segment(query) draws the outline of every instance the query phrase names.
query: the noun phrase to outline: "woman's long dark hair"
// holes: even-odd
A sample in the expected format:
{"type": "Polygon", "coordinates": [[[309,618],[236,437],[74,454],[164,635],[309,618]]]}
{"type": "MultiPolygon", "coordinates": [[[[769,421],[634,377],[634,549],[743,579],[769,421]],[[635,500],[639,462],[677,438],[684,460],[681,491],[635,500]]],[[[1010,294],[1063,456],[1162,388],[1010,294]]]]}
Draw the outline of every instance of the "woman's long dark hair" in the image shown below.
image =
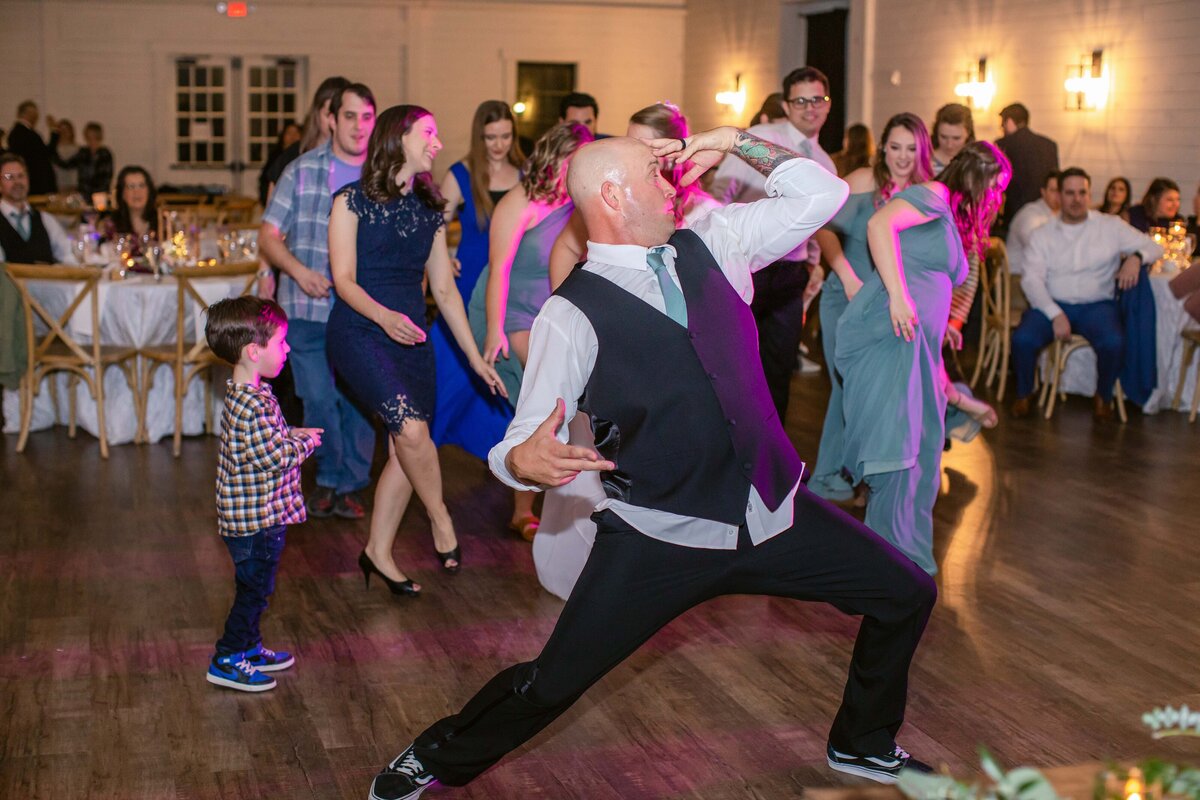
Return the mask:
{"type": "Polygon", "coordinates": [[[478,229],[483,230],[494,210],[494,204],[489,193],[488,153],[484,138],[486,125],[500,121],[509,121],[512,126],[513,141],[506,157],[510,164],[520,170],[525,160],[517,135],[516,122],[509,105],[504,101],[490,100],[480,103],[473,117],[470,149],[464,160],[469,172],[478,229]]]}
{"type": "Polygon", "coordinates": [[[1126,217],[1131,206],[1132,194],[1132,189],[1129,180],[1123,177],[1118,176],[1113,178],[1107,185],[1104,192],[1104,198],[1098,210],[1102,213],[1126,217]],[[1118,183],[1122,183],[1125,188],[1125,197],[1121,205],[1115,208],[1109,205],[1108,195],[1113,186],[1118,183]]]}
{"type": "Polygon", "coordinates": [[[155,185],[148,171],[141,166],[130,165],[123,168],[118,174],[115,184],[115,212],[113,218],[114,229],[121,233],[132,233],[133,229],[130,209],[126,204],[124,197],[125,181],[128,175],[137,174],[142,175],[146,182],[148,190],[147,204],[142,214],[143,220],[150,224],[152,230],[157,228],[157,194],[155,185]]]}
{"type": "Polygon", "coordinates": [[[966,254],[977,252],[982,260],[985,256],[989,241],[989,229],[1003,201],[1004,192],[1000,185],[1007,186],[1012,174],[1011,162],[992,142],[976,141],[965,146],[936,179],[946,185],[950,192],[950,203],[966,254]]]}
{"type": "MultiPolygon", "coordinates": [[[[361,176],[361,185],[365,194],[374,201],[384,203],[401,196],[401,190],[394,179],[406,162],[402,139],[421,118],[432,117],[432,113],[422,107],[414,105],[398,105],[389,108],[379,115],[368,143],[367,152],[361,176]]],[[[430,174],[424,171],[414,176],[412,190],[425,206],[440,212],[446,204],[430,174]]]]}
{"type": "Polygon", "coordinates": [[[1171,178],[1157,177],[1149,184],[1141,204],[1148,222],[1152,224],[1161,217],[1158,211],[1158,206],[1164,194],[1169,191],[1180,192],[1179,185],[1171,178]]]}

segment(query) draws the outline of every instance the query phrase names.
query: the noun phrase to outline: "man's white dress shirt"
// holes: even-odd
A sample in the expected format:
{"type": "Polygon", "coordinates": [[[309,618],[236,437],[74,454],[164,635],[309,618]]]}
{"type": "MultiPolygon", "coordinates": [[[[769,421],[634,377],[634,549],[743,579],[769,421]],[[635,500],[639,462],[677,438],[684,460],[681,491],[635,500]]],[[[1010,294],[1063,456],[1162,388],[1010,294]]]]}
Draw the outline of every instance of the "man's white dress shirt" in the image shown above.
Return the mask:
{"type": "Polygon", "coordinates": [[[1074,304],[1089,303],[1112,299],[1115,295],[1115,278],[1123,259],[1130,254],[1139,253],[1144,264],[1151,264],[1162,256],[1163,248],[1147,235],[1134,228],[1119,217],[1092,210],[1084,221],[1074,224],[1065,223],[1061,217],[1054,218],[1034,231],[1025,254],[1025,265],[1021,285],[1030,305],[1052,320],[1062,312],[1059,302],[1074,304]]]}
{"type": "MultiPolygon", "coordinates": [[[[780,259],[829,221],[849,194],[847,184],[809,159],[793,159],[777,167],[766,181],[767,199],[715,209],[690,227],[710,250],[728,281],[748,305],[754,297],[752,273],[780,259]]],[[[553,411],[558,398],[565,400],[566,419],[556,435],[562,443],[568,440],[568,427],[595,364],[598,342],[594,329],[582,311],[561,296],[552,296],[544,305],[531,327],[528,358],[516,413],[504,439],[489,452],[489,465],[496,476],[515,489],[533,489],[513,478],[504,463],[511,448],[525,441],[553,411]]],[[[688,517],[606,499],[597,508],[610,509],[647,536],[686,546],[717,549],[736,549],[738,527],[711,520],[688,517]]],[[[666,307],[659,282],[647,264],[647,247],[607,244],[588,241],[587,259],[581,268],[609,280],[665,315],[666,307]]],[[[778,509],[769,509],[752,486],[745,520],[755,545],[787,529],[792,523],[794,488],[778,509]]],[[[674,249],[669,247],[662,254],[672,280],[678,285],[674,249]]]]}

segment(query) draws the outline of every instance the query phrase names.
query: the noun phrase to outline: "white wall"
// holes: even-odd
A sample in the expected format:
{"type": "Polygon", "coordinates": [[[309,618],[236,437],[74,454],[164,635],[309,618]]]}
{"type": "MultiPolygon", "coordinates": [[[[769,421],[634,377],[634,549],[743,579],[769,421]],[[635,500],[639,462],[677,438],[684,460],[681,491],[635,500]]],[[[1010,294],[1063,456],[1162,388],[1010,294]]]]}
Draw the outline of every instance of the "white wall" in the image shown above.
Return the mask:
{"type": "MultiPolygon", "coordinates": [[[[1032,128],[1058,140],[1063,165],[1083,165],[1100,185],[1118,173],[1130,178],[1139,197],[1150,179],[1160,174],[1180,181],[1188,209],[1200,172],[1200,2],[1193,0],[854,0],[850,4],[850,92],[846,102],[848,122],[865,121],[877,131],[894,112],[913,111],[930,120],[940,104],[956,101],[952,88],[969,60],[987,56],[998,90],[989,110],[975,112],[979,138],[998,137],[998,110],[1018,100],[1031,109],[1032,128]],[[1113,84],[1107,108],[1102,111],[1064,111],[1065,66],[1097,47],[1105,49],[1113,84]],[[899,85],[892,84],[893,73],[899,73],[899,85]]],[[[685,106],[694,122],[705,125],[740,122],[714,103],[714,95],[740,70],[748,90],[748,113],[753,112],[764,95],[779,88],[781,0],[687,0],[685,106]]]]}
{"type": "Polygon", "coordinates": [[[903,4],[881,0],[876,6],[873,121],[877,127],[896,111],[911,110],[929,119],[940,104],[953,101],[954,76],[971,60],[986,55],[998,90],[989,110],[974,115],[979,138],[998,137],[998,110],[1011,102],[1023,102],[1031,111],[1031,128],[1058,141],[1062,166],[1079,165],[1092,172],[1096,198],[1109,178],[1120,173],[1130,179],[1138,198],[1151,178],[1162,174],[1181,183],[1187,211],[1200,174],[1200,59],[1195,50],[1200,37],[1200,3],[1193,0],[1009,0],[907,0],[903,4]],[[1107,106],[1103,111],[1065,111],[1063,83],[1067,66],[1095,48],[1104,48],[1113,85],[1107,106]],[[894,87],[888,78],[899,70],[901,83],[894,87]]]}
{"type": "MultiPolygon", "coordinates": [[[[309,96],[323,77],[338,73],[371,86],[382,108],[402,101],[428,106],[437,115],[446,147],[438,172],[466,151],[473,108],[484,99],[512,100],[518,60],[576,62],[578,87],[595,95],[601,105],[601,129],[620,134],[629,114],[650,102],[682,96],[683,0],[556,2],[475,2],[383,0],[259,0],[249,18],[232,20],[219,16],[210,0],[0,0],[0,125],[7,128],[20,100],[35,99],[44,114],[70,118],[79,131],[87,120],[101,121],[118,164],[139,163],[149,167],[159,182],[230,182],[229,172],[173,170],[172,108],[173,58],[183,55],[295,56],[309,59],[309,96]]],[[[242,189],[253,192],[254,175],[246,175],[242,189]]]]}

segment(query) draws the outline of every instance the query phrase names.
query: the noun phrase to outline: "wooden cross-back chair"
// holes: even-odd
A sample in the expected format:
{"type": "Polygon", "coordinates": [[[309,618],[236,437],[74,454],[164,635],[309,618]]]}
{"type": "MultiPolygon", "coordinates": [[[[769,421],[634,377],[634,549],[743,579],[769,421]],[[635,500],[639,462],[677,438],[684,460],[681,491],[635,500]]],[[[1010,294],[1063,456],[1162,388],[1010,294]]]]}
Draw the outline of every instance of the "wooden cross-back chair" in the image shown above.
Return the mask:
{"type": "MultiPolygon", "coordinates": [[[[177,318],[175,343],[168,345],[144,348],[140,351],[143,358],[141,384],[143,393],[141,403],[144,409],[156,368],[164,364],[172,367],[175,380],[175,391],[173,453],[177,458],[181,452],[183,402],[192,380],[203,373],[208,374],[205,389],[205,431],[213,431],[213,403],[214,393],[212,366],[222,362],[208,347],[203,335],[196,333],[196,319],[208,303],[197,290],[193,281],[209,278],[244,278],[239,294],[247,294],[253,289],[260,264],[256,261],[245,262],[204,267],[178,267],[172,273],[177,283],[177,318]],[[194,315],[187,315],[189,301],[193,303],[194,315]]],[[[143,440],[148,439],[144,418],[138,437],[143,440]]]]}
{"type": "Polygon", "coordinates": [[[253,222],[258,208],[258,202],[256,198],[237,195],[232,196],[218,196],[214,201],[214,207],[220,210],[223,214],[223,224],[248,224],[253,222]]]}
{"type": "MultiPolygon", "coordinates": [[[[137,350],[132,346],[107,346],[101,344],[98,293],[101,272],[95,268],[9,263],[5,269],[21,294],[25,317],[27,365],[20,385],[21,423],[16,452],[24,452],[32,421],[33,404],[44,378],[56,372],[69,372],[69,435],[74,438],[76,431],[76,391],[79,381],[85,382],[96,403],[99,445],[102,458],[108,457],[103,377],[105,368],[115,364],[122,370],[133,394],[136,414],[140,424],[144,414],[138,389],[136,364],[137,350]],[[70,302],[62,314],[54,315],[31,293],[30,281],[44,281],[79,285],[70,302]],[[72,318],[85,304],[91,315],[90,342],[82,342],[69,332],[72,318]],[[41,319],[48,329],[39,339],[34,337],[34,317],[41,319]]],[[[51,381],[51,393],[56,397],[54,385],[51,381]]]]}

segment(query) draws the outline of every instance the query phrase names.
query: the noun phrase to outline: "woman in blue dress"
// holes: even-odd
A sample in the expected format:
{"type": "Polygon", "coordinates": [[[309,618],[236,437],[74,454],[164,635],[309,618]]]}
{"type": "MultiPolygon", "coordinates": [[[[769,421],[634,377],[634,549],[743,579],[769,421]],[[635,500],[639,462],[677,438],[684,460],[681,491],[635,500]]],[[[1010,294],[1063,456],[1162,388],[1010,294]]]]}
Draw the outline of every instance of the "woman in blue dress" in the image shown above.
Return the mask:
{"type": "Polygon", "coordinates": [[[867,242],[867,223],[878,208],[912,184],[925,183],[932,178],[931,158],[932,144],[923,121],[914,114],[903,113],[892,117],[884,127],[872,166],[855,170],[845,177],[850,189],[850,195],[838,214],[815,237],[824,258],[832,270],[822,288],[819,303],[823,353],[831,381],[831,389],[816,461],[808,487],[817,495],[833,501],[846,501],[854,496],[854,488],[844,476],[842,385],[834,364],[838,323],[846,307],[874,271],[867,242]]]}
{"type": "Polygon", "coordinates": [[[377,486],[368,542],[358,561],[366,581],[377,573],[394,594],[416,595],[421,589],[396,566],[391,551],[398,528],[414,489],[423,502],[432,524],[434,549],[445,570],[456,573],[461,563],[461,553],[443,496],[440,465],[428,427],[436,399],[434,353],[427,339],[422,279],[426,275],[440,311],[472,368],[491,389],[504,393],[501,379],[480,355],[471,334],[446,244],[443,200],[429,174],[434,157],[442,147],[433,115],[419,106],[394,106],[380,115],[370,138],[361,180],[336,193],[329,225],[331,267],[338,298],[329,317],[326,348],[337,375],[361,404],[381,418],[389,432],[389,455],[377,486]]]}
{"type": "Polygon", "coordinates": [[[867,226],[869,249],[876,268],[847,306],[838,324],[835,363],[843,381],[844,460],[855,482],[865,479],[870,489],[865,522],[932,575],[937,570],[932,544],[932,513],[940,482],[940,462],[944,441],[946,400],[941,355],[953,287],[966,280],[968,265],[964,247],[982,255],[988,243],[988,231],[1011,175],[1011,165],[991,142],[969,144],[934,181],[912,186],[898,194],[871,217],[867,226]]]}
{"type": "MultiPolygon", "coordinates": [[[[490,222],[495,206],[519,181],[524,158],[515,134],[515,121],[507,103],[495,99],[481,103],[474,115],[469,153],[464,159],[452,165],[441,184],[441,192],[447,203],[444,215],[448,224],[457,214],[463,231],[455,254],[460,268],[454,281],[465,305],[469,300],[480,275],[488,262],[490,222]]],[[[444,316],[438,316],[430,332],[437,368],[437,396],[431,431],[435,445],[455,444],[484,460],[490,448],[502,439],[513,414],[511,405],[493,394],[471,368],[467,357],[457,345],[444,316]]]]}
{"type": "MultiPolygon", "coordinates": [[[[489,264],[476,284],[469,306],[469,318],[477,343],[487,362],[493,365],[506,385],[509,402],[515,407],[521,383],[532,322],[550,295],[549,259],[552,246],[574,210],[566,191],[566,174],[571,157],[579,147],[594,139],[588,128],[576,123],[560,123],[546,132],[535,145],[521,182],[496,205],[490,240],[489,264]]],[[[533,512],[533,492],[516,492],[510,528],[531,542],[540,522],[533,512]]]]}

